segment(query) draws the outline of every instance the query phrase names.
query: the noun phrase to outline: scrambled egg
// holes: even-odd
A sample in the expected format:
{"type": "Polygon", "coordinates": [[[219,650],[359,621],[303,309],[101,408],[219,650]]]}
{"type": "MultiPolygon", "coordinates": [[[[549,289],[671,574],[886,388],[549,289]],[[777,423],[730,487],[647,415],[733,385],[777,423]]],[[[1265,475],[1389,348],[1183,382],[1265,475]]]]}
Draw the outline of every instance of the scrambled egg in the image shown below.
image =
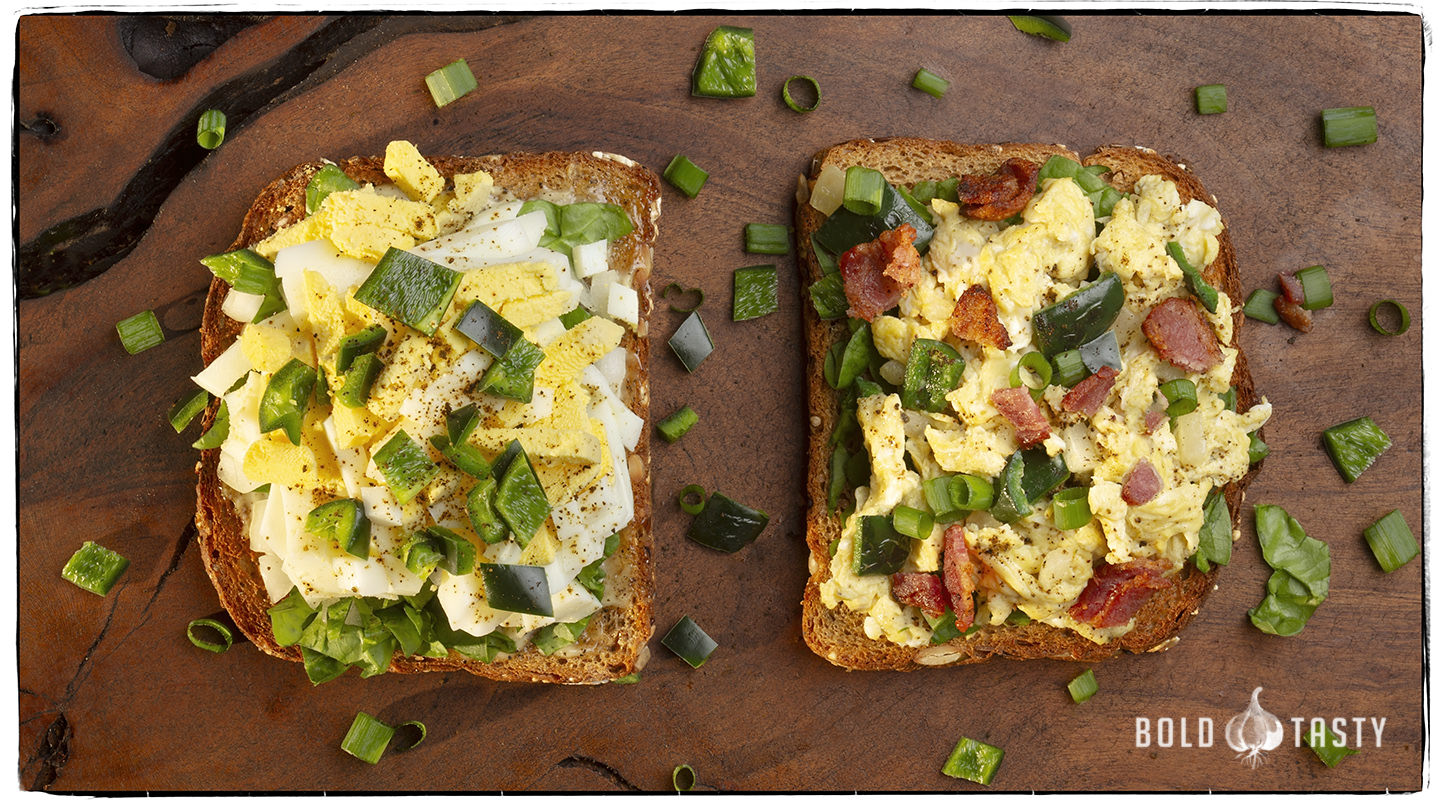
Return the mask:
{"type": "MultiPolygon", "coordinates": [[[[904,365],[916,338],[945,340],[960,352],[967,365],[942,414],[904,410],[897,395],[861,397],[856,411],[871,465],[870,483],[855,490],[855,510],[846,520],[819,593],[827,608],[842,604],[863,615],[866,635],[909,646],[929,644],[932,628],[920,611],[894,600],[888,575],[856,575],[852,567],[862,516],[890,514],[899,503],[926,510],[921,480],[959,472],[994,479],[1018,446],[1012,426],[989,401],[993,391],[1011,387],[1010,375],[1021,357],[1034,349],[1031,321],[1036,311],[1083,287],[1094,272],[1115,272],[1123,282],[1126,304],[1114,325],[1124,366],[1104,404],[1090,420],[1064,413],[1059,405],[1067,389],[1051,384],[1039,403],[1052,428],[1045,452],[1063,455],[1074,485],[1088,485],[1092,522],[1065,532],[1055,526],[1048,498],[1018,522],[1004,525],[982,511],[966,519],[967,537],[985,572],[977,594],[977,623],[1001,624],[1017,609],[1035,621],[1072,629],[1098,644],[1128,631],[1131,625],[1100,629],[1074,620],[1067,614],[1100,563],[1160,557],[1179,570],[1197,547],[1205,499],[1211,489],[1242,477],[1248,468],[1248,435],[1267,421],[1271,405],[1262,402],[1243,414],[1226,410],[1220,397],[1230,386],[1237,350],[1224,346],[1222,363],[1206,374],[1188,374],[1158,358],[1139,328],[1150,307],[1169,297],[1188,294],[1179,268],[1165,251],[1167,241],[1179,242],[1195,266],[1206,266],[1218,256],[1222,222],[1214,208],[1198,200],[1182,204],[1173,181],[1148,175],[1098,224],[1084,191],[1070,178],[1046,179],[1015,225],[975,221],[962,216],[957,205],[937,198],[929,204],[936,225],[920,281],[903,295],[896,314],[878,316],[871,324],[874,349],[891,364],[904,365]],[[989,290],[1013,344],[1004,351],[949,336],[948,320],[960,295],[973,284],[989,290]],[[1157,386],[1182,376],[1195,383],[1200,404],[1195,412],[1146,433],[1145,412],[1166,403],[1157,386]],[[1120,495],[1127,472],[1143,458],[1160,473],[1163,491],[1148,503],[1131,507],[1120,495]]],[[[927,538],[915,541],[903,570],[936,571],[940,566],[942,526],[927,538]]],[[[1216,314],[1206,316],[1223,345],[1233,338],[1231,303],[1222,292],[1216,314]]]]}
{"type": "Polygon", "coordinates": [[[482,636],[498,628],[519,637],[551,622],[575,621],[597,610],[599,602],[574,580],[582,568],[602,557],[606,538],[628,525],[635,515],[626,452],[635,448],[644,422],[621,401],[626,363],[606,357],[621,349],[626,327],[596,314],[567,330],[558,318],[580,304],[584,283],[573,278],[567,257],[517,240],[515,256],[495,258],[493,246],[465,272],[439,329],[429,337],[362,304],[353,295],[388,248],[409,249],[441,234],[456,233],[478,216],[500,228],[518,216],[519,202],[486,208],[498,190],[487,172],[456,175],[450,185],[408,142],[393,142],[386,150],[384,170],[400,191],[369,186],[329,194],[313,214],[252,247],[287,268],[284,289],[292,307],[241,331],[238,347],[248,372],[224,398],[230,413],[230,432],[222,446],[219,473],[246,522],[272,602],[297,587],[312,606],[350,594],[390,598],[417,594],[425,582],[407,570],[398,552],[414,531],[434,524],[449,528],[476,543],[479,561],[544,566],[552,592],[554,617],[523,616],[488,608],[479,576],[435,572],[439,598],[454,628],[482,636]],[[445,416],[467,403],[475,403],[482,418],[468,442],[491,460],[513,440],[520,440],[552,507],[549,517],[525,550],[509,540],[487,548],[470,527],[465,497],[475,482],[443,460],[428,438],[445,433],[445,416]],[[486,304],[522,330],[543,352],[531,403],[518,403],[472,390],[493,360],[452,326],[475,300],[486,304]],[[333,399],[308,406],[298,446],[280,430],[260,431],[260,401],[271,376],[295,357],[317,369],[333,399]],[[375,465],[374,453],[402,430],[425,450],[442,471],[414,500],[400,504],[375,465]],[[373,526],[370,556],[360,560],[303,529],[309,510],[338,498],[359,498],[373,526]],[[352,408],[333,398],[347,377],[337,366],[343,338],[377,324],[386,330],[378,355],[384,365],[364,405],[352,408]]]}

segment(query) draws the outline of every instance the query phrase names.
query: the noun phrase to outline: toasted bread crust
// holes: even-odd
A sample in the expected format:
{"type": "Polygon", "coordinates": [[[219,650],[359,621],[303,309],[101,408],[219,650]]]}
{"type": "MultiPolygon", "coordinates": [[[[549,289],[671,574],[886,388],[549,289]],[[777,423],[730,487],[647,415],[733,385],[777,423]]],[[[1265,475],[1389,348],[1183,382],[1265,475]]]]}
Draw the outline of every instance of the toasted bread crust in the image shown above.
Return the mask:
{"type": "MultiPolygon", "coordinates": [[[[533,647],[489,664],[453,655],[445,660],[395,654],[389,672],[408,673],[462,670],[495,680],[570,683],[606,682],[635,672],[645,664],[645,646],[652,632],[651,609],[654,585],[648,429],[629,458],[636,517],[623,532],[614,568],[606,580],[607,600],[578,643],[560,654],[545,657],[533,647]]],[[[646,332],[653,301],[649,282],[661,200],[658,177],[623,158],[595,153],[516,154],[479,157],[432,157],[428,159],[447,180],[456,174],[483,170],[491,173],[496,185],[520,199],[613,202],[627,209],[635,231],[611,245],[611,266],[636,268],[632,284],[640,296],[640,326],[626,333],[623,344],[633,356],[622,400],[649,425],[648,346],[646,332]]],[[[243,633],[264,652],[293,662],[302,660],[298,647],[281,647],[275,643],[267,610],[271,606],[246,531],[217,474],[219,449],[202,451],[197,468],[197,528],[203,562],[223,605],[243,633]]],[[[303,218],[305,189],[311,175],[323,165],[319,161],[299,165],[265,187],[247,213],[231,250],[246,247],[303,218]]],[[[203,360],[208,364],[235,340],[243,326],[221,311],[229,286],[215,278],[208,293],[201,330],[203,360]]],[[[341,169],[358,182],[388,183],[379,157],[355,157],[338,162],[341,169]]],[[[205,411],[205,429],[213,422],[219,401],[205,411]]]]}
{"type": "MultiPolygon", "coordinates": [[[[841,522],[827,510],[828,442],[837,418],[838,398],[823,379],[824,357],[844,325],[821,320],[811,306],[803,306],[807,349],[807,401],[812,418],[808,449],[807,493],[810,499],[806,538],[812,563],[801,606],[804,638],[813,651],[839,667],[864,670],[903,670],[983,662],[991,657],[1099,661],[1124,652],[1147,652],[1168,649],[1214,587],[1218,566],[1205,574],[1189,564],[1176,578],[1175,586],[1153,596],[1137,613],[1133,630],[1107,644],[1095,644],[1071,630],[1042,624],[988,626],[943,645],[913,648],[866,636],[862,616],[841,605],[829,610],[820,600],[820,584],[830,577],[829,542],[841,532],[841,522]]],[[[1016,157],[1042,163],[1054,154],[1110,168],[1109,183],[1127,193],[1142,175],[1159,174],[1175,182],[1182,198],[1216,203],[1200,182],[1179,163],[1139,147],[1105,146],[1083,159],[1062,145],[1022,144],[970,145],[911,138],[849,141],[819,152],[812,162],[809,180],[813,182],[824,167],[862,165],[880,170],[890,182],[908,184],[928,180],[940,181],[963,173],[991,173],[1006,159],[1016,157]]],[[[1227,293],[1233,303],[1241,300],[1238,269],[1228,224],[1219,238],[1220,255],[1205,271],[1206,280],[1227,293]]],[[[797,203],[796,217],[801,271],[807,285],[822,276],[809,238],[826,218],[809,205],[797,203]]],[[[1258,401],[1242,350],[1232,378],[1240,411],[1258,401]]],[[[1233,525],[1238,522],[1244,489],[1258,468],[1253,466],[1247,475],[1224,490],[1233,525]]],[[[1235,347],[1243,317],[1237,313],[1235,347]]]]}

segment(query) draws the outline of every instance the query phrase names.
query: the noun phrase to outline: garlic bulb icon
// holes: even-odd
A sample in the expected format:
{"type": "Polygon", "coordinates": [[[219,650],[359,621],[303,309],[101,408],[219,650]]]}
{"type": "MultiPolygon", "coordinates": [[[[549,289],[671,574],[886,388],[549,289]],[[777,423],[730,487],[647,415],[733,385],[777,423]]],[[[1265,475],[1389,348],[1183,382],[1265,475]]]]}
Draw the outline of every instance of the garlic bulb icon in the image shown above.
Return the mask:
{"type": "Polygon", "coordinates": [[[1262,707],[1257,699],[1263,687],[1257,687],[1252,694],[1249,706],[1241,713],[1231,718],[1226,725],[1225,734],[1227,743],[1253,770],[1263,759],[1263,754],[1280,746],[1285,738],[1284,726],[1279,718],[1262,707]]]}

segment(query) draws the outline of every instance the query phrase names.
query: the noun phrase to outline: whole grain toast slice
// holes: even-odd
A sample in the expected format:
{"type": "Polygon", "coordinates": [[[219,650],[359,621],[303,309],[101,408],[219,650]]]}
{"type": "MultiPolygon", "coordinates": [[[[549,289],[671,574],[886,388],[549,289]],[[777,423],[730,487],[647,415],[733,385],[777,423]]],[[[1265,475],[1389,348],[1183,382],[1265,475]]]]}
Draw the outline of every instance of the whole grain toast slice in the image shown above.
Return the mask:
{"type": "MultiPolygon", "coordinates": [[[[579,641],[559,654],[546,657],[533,647],[488,664],[452,653],[446,660],[395,654],[389,672],[408,673],[462,670],[495,680],[598,684],[636,672],[647,662],[654,585],[650,487],[649,433],[646,429],[629,459],[636,517],[621,533],[621,544],[607,567],[606,599],[579,641]]],[[[556,153],[517,153],[479,157],[442,156],[426,158],[448,180],[456,174],[483,170],[491,174],[497,187],[520,199],[543,198],[559,203],[586,201],[619,203],[635,225],[632,233],[610,244],[610,266],[634,268],[632,284],[640,300],[640,325],[627,331],[622,344],[633,356],[621,399],[649,425],[648,347],[647,326],[653,302],[649,283],[661,201],[659,180],[652,172],[622,157],[600,153],[556,153]]],[[[299,647],[280,647],[274,640],[268,610],[270,603],[244,525],[217,474],[219,449],[202,451],[198,466],[198,504],[196,522],[203,562],[222,602],[240,630],[263,652],[291,661],[301,661],[299,647]]],[[[323,163],[317,161],[299,165],[265,187],[248,210],[231,250],[250,246],[305,216],[305,185],[323,163]]],[[[201,330],[203,360],[208,364],[236,339],[243,325],[223,314],[222,305],[230,286],[215,278],[207,296],[201,330]]],[[[354,157],[337,163],[350,178],[362,183],[387,184],[382,157],[354,157]]],[[[204,417],[207,430],[218,411],[218,401],[210,406],[204,417]]]]}
{"type": "MultiPolygon", "coordinates": [[[[830,437],[836,423],[839,398],[823,379],[826,351],[844,328],[843,322],[823,322],[811,306],[805,306],[807,403],[812,417],[808,448],[807,492],[810,502],[806,524],[812,572],[803,595],[802,628],[810,649],[839,667],[866,670],[903,670],[981,662],[996,656],[1018,659],[1102,660],[1124,652],[1150,652],[1168,649],[1214,587],[1218,566],[1205,573],[1188,564],[1171,587],[1156,594],[1138,612],[1133,630],[1107,644],[1096,644],[1070,630],[1042,624],[988,626],[945,644],[914,648],[866,636],[862,616],[841,605],[832,611],[820,601],[820,586],[830,575],[829,543],[841,532],[841,521],[827,509],[830,437]]],[[[825,167],[861,165],[879,170],[892,185],[943,180],[966,173],[990,174],[1008,158],[1021,158],[1041,164],[1056,153],[1087,164],[1108,166],[1107,180],[1121,192],[1129,192],[1140,177],[1157,173],[1175,182],[1183,200],[1199,199],[1215,206],[1215,200],[1183,164],[1141,147],[1105,146],[1084,158],[1062,145],[1012,143],[973,145],[913,138],[848,141],[817,153],[807,181],[811,185],[825,167]]],[[[1239,274],[1228,224],[1219,238],[1220,255],[1204,272],[1206,280],[1229,295],[1232,304],[1241,300],[1239,274]]],[[[808,285],[822,276],[810,239],[826,216],[798,200],[796,217],[801,271],[808,285]]],[[[1231,380],[1237,391],[1237,405],[1242,412],[1258,401],[1242,350],[1231,380]]],[[[1243,492],[1258,466],[1223,490],[1234,526],[1238,522],[1243,492]]],[[[1243,317],[1237,310],[1235,343],[1243,317]]]]}

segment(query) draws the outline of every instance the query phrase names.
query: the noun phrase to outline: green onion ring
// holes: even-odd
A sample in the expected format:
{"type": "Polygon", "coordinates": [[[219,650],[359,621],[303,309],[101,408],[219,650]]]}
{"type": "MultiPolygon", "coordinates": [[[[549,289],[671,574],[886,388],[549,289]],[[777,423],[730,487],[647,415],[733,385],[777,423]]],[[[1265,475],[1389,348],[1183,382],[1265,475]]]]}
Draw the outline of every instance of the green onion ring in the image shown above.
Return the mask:
{"type": "Polygon", "coordinates": [[[704,300],[704,292],[699,288],[684,288],[677,283],[672,282],[661,289],[660,298],[667,301],[672,294],[681,296],[695,295],[695,303],[687,309],[673,303],[669,304],[670,311],[680,313],[690,313],[700,308],[704,300]]]}
{"type": "Polygon", "coordinates": [[[197,123],[197,143],[206,150],[212,150],[218,148],[224,140],[227,126],[227,117],[224,112],[213,109],[208,109],[202,113],[197,123]]]}
{"type": "Polygon", "coordinates": [[[1368,315],[1370,325],[1378,333],[1385,336],[1397,336],[1406,332],[1410,325],[1410,317],[1406,308],[1396,300],[1390,299],[1385,299],[1376,302],[1370,307],[1368,315]],[[1378,315],[1381,307],[1387,305],[1393,307],[1399,316],[1398,328],[1392,332],[1381,325],[1378,315]]]}
{"type": "Polygon", "coordinates": [[[677,792],[688,792],[694,788],[697,782],[696,774],[693,768],[687,764],[682,764],[677,766],[672,773],[672,782],[677,792]]]}
{"type": "Polygon", "coordinates": [[[793,75],[786,80],[782,87],[782,96],[787,106],[796,113],[807,113],[815,110],[819,106],[821,98],[821,91],[818,82],[812,77],[804,75],[793,75]],[[791,95],[790,84],[797,80],[808,82],[816,96],[814,103],[807,107],[796,102],[791,95]]]}
{"type": "Polygon", "coordinates": [[[191,643],[196,647],[216,654],[226,652],[234,642],[234,635],[231,629],[221,622],[215,619],[207,617],[191,621],[187,627],[186,634],[191,643]],[[196,635],[197,628],[211,631],[220,638],[219,642],[211,641],[196,635]]]}
{"type": "Polygon", "coordinates": [[[1033,373],[1039,380],[1039,385],[1035,387],[1026,386],[1030,390],[1032,397],[1038,400],[1051,382],[1053,375],[1053,370],[1050,363],[1040,351],[1031,351],[1023,356],[1012,370],[1010,376],[1011,387],[1020,387],[1023,383],[1020,370],[1025,369],[1033,373]]]}
{"type": "Polygon", "coordinates": [[[416,747],[425,740],[427,733],[427,728],[423,722],[416,720],[411,720],[396,727],[396,744],[401,748],[398,750],[410,750],[416,747]],[[415,739],[407,745],[401,745],[400,737],[403,732],[405,735],[404,739],[409,739],[410,734],[413,733],[417,735],[415,739]],[[414,728],[416,732],[404,732],[405,729],[414,728]]]}
{"type": "Polygon", "coordinates": [[[707,501],[706,490],[698,484],[691,484],[681,489],[677,496],[677,502],[682,510],[691,515],[697,515],[704,510],[707,501]]]}

